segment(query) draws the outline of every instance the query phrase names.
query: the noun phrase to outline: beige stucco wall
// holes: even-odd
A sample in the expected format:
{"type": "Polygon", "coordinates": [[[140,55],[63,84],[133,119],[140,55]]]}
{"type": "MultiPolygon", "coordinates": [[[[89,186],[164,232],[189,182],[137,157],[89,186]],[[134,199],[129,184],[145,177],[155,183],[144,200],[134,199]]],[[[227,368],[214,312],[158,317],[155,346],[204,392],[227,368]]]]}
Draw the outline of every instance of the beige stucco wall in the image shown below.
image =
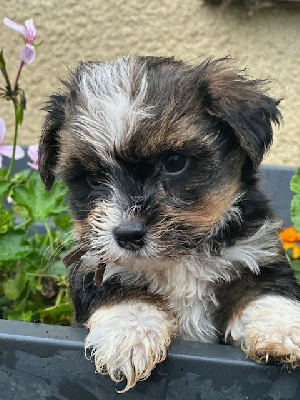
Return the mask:
{"type": "MultiPolygon", "coordinates": [[[[66,77],[68,73],[67,67],[73,68],[79,60],[107,60],[127,54],[173,55],[180,59],[196,63],[209,55],[222,56],[231,54],[239,67],[248,67],[251,75],[261,78],[273,78],[275,82],[271,90],[272,95],[284,98],[281,107],[285,122],[281,129],[276,133],[273,147],[265,162],[269,164],[290,165],[300,164],[300,21],[300,3],[277,3],[274,7],[261,9],[250,14],[244,6],[222,6],[198,0],[29,0],[0,0],[0,18],[6,16],[21,23],[28,18],[33,18],[38,30],[37,42],[43,39],[43,44],[38,48],[36,61],[27,68],[22,77],[21,85],[26,91],[28,100],[25,121],[21,128],[20,142],[27,145],[35,143],[39,138],[43,114],[40,108],[50,94],[59,87],[58,78],[66,77]]],[[[20,35],[0,25],[0,48],[4,48],[10,71],[16,72],[16,62],[22,44],[20,35]]],[[[8,121],[12,117],[11,106],[0,98],[0,115],[8,121]]],[[[7,141],[11,140],[12,125],[8,125],[7,141]]],[[[0,86],[4,84],[0,77],[0,86]]]]}

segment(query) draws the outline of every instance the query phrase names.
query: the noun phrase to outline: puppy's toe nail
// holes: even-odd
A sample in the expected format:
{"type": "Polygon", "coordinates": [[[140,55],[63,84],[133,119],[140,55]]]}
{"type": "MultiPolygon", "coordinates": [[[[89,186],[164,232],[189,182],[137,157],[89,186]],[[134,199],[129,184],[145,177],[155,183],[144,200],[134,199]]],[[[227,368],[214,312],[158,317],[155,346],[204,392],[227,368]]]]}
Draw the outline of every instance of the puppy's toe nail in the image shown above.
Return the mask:
{"type": "Polygon", "coordinates": [[[269,355],[267,352],[265,355],[265,362],[268,363],[269,359],[269,355]]]}

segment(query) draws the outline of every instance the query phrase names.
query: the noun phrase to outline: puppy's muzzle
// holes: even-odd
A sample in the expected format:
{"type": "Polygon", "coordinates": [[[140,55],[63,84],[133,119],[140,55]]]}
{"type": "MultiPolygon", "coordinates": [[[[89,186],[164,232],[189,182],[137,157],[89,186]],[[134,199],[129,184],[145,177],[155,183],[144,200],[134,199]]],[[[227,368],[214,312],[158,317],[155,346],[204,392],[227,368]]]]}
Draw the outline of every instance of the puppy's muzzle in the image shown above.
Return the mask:
{"type": "Polygon", "coordinates": [[[132,250],[136,251],[143,247],[145,243],[146,229],[145,224],[141,223],[127,223],[117,226],[119,227],[114,228],[113,233],[117,243],[121,247],[128,250],[132,250]]]}

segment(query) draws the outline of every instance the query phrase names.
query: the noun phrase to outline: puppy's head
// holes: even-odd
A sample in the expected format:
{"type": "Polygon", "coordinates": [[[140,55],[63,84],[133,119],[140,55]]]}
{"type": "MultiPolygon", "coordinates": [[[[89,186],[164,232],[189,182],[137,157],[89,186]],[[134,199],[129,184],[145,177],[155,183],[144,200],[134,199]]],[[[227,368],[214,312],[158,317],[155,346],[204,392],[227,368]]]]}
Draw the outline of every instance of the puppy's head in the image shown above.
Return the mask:
{"type": "Polygon", "coordinates": [[[278,122],[281,115],[277,108],[278,102],[262,93],[260,82],[248,79],[228,66],[228,60],[208,60],[198,66],[190,66],[170,58],[132,57],[109,63],[96,63],[80,64],[70,81],[65,83],[67,90],[63,93],[52,96],[46,107],[47,113],[40,145],[40,173],[47,187],[51,187],[56,173],[64,179],[69,189],[70,201],[78,234],[95,254],[106,262],[142,258],[152,258],[179,257],[192,251],[219,225],[224,221],[241,190],[241,174],[245,166],[254,172],[272,141],[271,121],[278,122]]]}

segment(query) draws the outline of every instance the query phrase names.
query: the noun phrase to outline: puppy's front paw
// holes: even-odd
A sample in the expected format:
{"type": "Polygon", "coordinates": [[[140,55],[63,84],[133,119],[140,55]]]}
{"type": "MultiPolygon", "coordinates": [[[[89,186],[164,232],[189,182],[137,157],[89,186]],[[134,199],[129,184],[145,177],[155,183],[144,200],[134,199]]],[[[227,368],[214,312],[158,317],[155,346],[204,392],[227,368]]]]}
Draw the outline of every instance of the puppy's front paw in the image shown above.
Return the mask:
{"type": "Polygon", "coordinates": [[[294,368],[300,365],[300,338],[299,333],[293,332],[288,329],[287,331],[280,329],[275,329],[268,327],[262,330],[258,330],[257,328],[247,328],[245,344],[241,347],[249,357],[259,363],[266,363],[269,361],[278,361],[285,364],[289,364],[294,368]]]}
{"type": "Polygon", "coordinates": [[[169,316],[168,313],[159,309],[153,305],[140,302],[126,302],[108,307],[103,307],[94,312],[88,321],[87,326],[90,330],[85,343],[86,349],[91,349],[91,354],[94,359],[96,367],[96,371],[102,374],[108,374],[116,382],[120,382],[125,378],[127,381],[126,387],[120,392],[124,392],[133,387],[139,380],[143,380],[147,378],[155,366],[166,358],[168,347],[176,332],[176,324],[174,318],[169,316]]]}
{"type": "Polygon", "coordinates": [[[236,342],[241,343],[242,348],[249,357],[260,363],[266,363],[269,361],[278,361],[296,367],[300,365],[300,303],[279,296],[269,295],[254,301],[248,305],[240,316],[234,319],[229,328],[232,339],[236,342]]]}

